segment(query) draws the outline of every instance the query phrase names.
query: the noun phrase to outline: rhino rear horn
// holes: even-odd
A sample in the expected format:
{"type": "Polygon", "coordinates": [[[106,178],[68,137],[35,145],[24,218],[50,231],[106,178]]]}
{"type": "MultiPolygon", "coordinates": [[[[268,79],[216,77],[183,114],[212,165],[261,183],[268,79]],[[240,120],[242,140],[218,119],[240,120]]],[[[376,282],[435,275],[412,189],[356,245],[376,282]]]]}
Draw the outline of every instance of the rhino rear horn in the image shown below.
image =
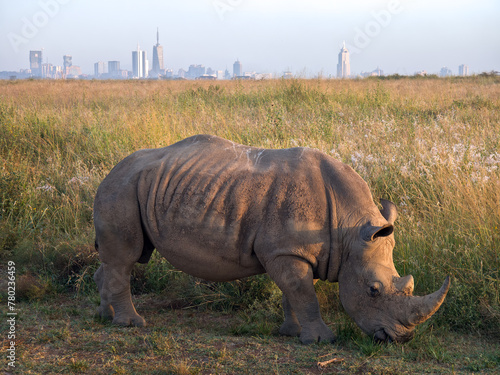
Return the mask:
{"type": "Polygon", "coordinates": [[[397,217],[397,212],[396,205],[390,201],[389,200],[381,199],[380,202],[381,203],[383,208],[380,211],[382,215],[390,224],[394,224],[395,221],[397,217]]]}

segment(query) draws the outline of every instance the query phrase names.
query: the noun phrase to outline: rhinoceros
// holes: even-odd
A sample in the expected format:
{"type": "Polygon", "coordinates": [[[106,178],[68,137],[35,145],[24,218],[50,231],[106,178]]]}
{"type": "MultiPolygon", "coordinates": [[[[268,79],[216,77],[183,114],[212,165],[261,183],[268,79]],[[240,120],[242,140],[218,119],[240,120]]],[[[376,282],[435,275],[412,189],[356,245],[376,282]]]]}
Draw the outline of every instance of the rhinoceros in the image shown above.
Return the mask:
{"type": "Polygon", "coordinates": [[[283,335],[298,336],[303,344],[334,340],[334,334],[322,319],[314,285],[317,279],[338,282],[341,302],[347,312],[364,332],[378,340],[404,342],[412,338],[415,326],[432,316],[444,301],[451,282],[448,276],[438,291],[423,297],[412,296],[414,281],[413,276],[400,277],[393,264],[395,205],[386,199],[381,201],[382,210],[378,209],[364,180],[350,167],[315,149],[301,147],[276,150],[243,146],[215,136],[197,134],[164,148],[137,151],[117,164],[99,186],[94,202],[94,217],[96,244],[101,264],[94,276],[101,298],[98,314],[118,325],[145,326],[145,321],[136,311],[131,299],[130,274],[136,262],[147,264],[154,248],[175,267],[193,276],[210,281],[230,281],[266,272],[283,293],[282,299],[285,319],[279,331],[283,335]]]}

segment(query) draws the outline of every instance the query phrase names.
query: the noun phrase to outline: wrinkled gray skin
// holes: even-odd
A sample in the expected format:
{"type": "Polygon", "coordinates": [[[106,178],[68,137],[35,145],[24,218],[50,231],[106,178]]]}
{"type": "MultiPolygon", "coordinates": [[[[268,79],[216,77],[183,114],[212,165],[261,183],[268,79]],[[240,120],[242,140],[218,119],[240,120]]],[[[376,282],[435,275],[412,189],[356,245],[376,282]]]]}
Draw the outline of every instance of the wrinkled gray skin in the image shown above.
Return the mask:
{"type": "Polygon", "coordinates": [[[376,207],[366,183],[348,166],[314,149],[302,148],[271,150],[247,147],[214,136],[198,135],[164,148],[138,151],[123,160],[112,170],[99,187],[94,204],[96,244],[102,264],[94,276],[102,300],[97,313],[120,325],[145,326],[145,321],[136,311],[132,303],[130,289],[130,274],[135,262],[147,263],[154,248],[176,267],[193,276],[212,281],[227,281],[267,272],[282,291],[285,320],[280,329],[280,334],[298,336],[303,343],[334,340],[334,335],[321,318],[314,286],[315,279],[339,282],[341,302],[348,313],[364,332],[380,340],[406,341],[411,338],[414,327],[430,317],[443,302],[449,286],[449,278],[439,291],[424,297],[413,297],[413,276],[399,277],[393,263],[392,254],[394,245],[393,224],[396,217],[396,208],[390,201],[382,201],[382,211],[376,207]]]}

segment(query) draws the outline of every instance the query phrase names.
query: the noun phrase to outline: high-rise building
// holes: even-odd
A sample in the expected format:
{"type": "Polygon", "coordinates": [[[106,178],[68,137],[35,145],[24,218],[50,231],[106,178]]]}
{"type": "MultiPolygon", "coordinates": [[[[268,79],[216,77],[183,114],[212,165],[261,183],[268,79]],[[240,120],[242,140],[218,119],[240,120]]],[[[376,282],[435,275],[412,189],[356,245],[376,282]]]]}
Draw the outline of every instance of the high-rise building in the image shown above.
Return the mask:
{"type": "Polygon", "coordinates": [[[206,69],[205,66],[200,64],[196,65],[192,64],[193,65],[190,65],[186,74],[186,78],[196,79],[197,78],[205,74],[206,73],[206,69]]]}
{"type": "Polygon", "coordinates": [[[453,73],[452,72],[449,68],[445,66],[446,67],[442,67],[440,71],[440,74],[438,74],[442,77],[445,77],[452,76],[453,73]]]}
{"type": "Polygon", "coordinates": [[[105,70],[105,66],[106,68],[105,62],[99,61],[94,64],[94,74],[95,78],[99,78],[101,76],[106,73],[105,70]]]}
{"type": "Polygon", "coordinates": [[[348,78],[350,75],[350,65],[349,52],[346,47],[344,42],[343,46],[340,51],[338,55],[337,76],[339,78],[348,78]]]}
{"type": "Polygon", "coordinates": [[[41,76],[44,78],[52,78],[52,76],[51,74],[53,69],[53,65],[48,63],[42,63],[41,68],[42,66],[42,72],[41,76]]]}
{"type": "Polygon", "coordinates": [[[158,76],[164,73],[163,47],[159,43],[159,31],[157,27],[157,44],[153,46],[153,56],[152,69],[151,74],[154,76],[158,76]]]}
{"type": "Polygon", "coordinates": [[[218,80],[223,80],[225,77],[224,71],[222,70],[219,70],[215,71],[215,74],[218,80]]]}
{"type": "Polygon", "coordinates": [[[121,78],[120,63],[119,61],[108,61],[108,75],[112,78],[121,78]]]}
{"type": "Polygon", "coordinates": [[[148,65],[146,57],[146,51],[142,51],[138,45],[136,51],[132,51],[132,73],[134,78],[147,78],[148,74],[148,65]]]}
{"type": "Polygon", "coordinates": [[[468,76],[469,74],[469,67],[466,65],[463,64],[459,66],[459,76],[468,76]]]}
{"type": "Polygon", "coordinates": [[[64,55],[63,58],[63,66],[64,68],[68,68],[72,66],[72,56],[70,55],[64,55]]]}
{"type": "Polygon", "coordinates": [[[165,69],[165,76],[166,78],[170,78],[170,80],[173,76],[173,70],[171,69],[165,69]]]}
{"type": "Polygon", "coordinates": [[[72,66],[72,56],[70,55],[64,55],[63,58],[63,72],[66,76],[67,75],[70,73],[70,69],[72,66]]]}
{"type": "Polygon", "coordinates": [[[242,64],[238,59],[233,65],[233,77],[235,77],[242,76],[243,74],[242,64]]]}
{"type": "Polygon", "coordinates": [[[73,65],[67,68],[66,69],[66,78],[79,78],[82,74],[81,68],[78,66],[73,65]]]}
{"type": "Polygon", "coordinates": [[[147,78],[149,75],[149,62],[146,57],[146,51],[143,51],[142,61],[143,69],[143,78],[147,78]]]}
{"type": "Polygon", "coordinates": [[[42,51],[30,51],[30,65],[31,73],[33,76],[40,77],[42,76],[42,51]]]}

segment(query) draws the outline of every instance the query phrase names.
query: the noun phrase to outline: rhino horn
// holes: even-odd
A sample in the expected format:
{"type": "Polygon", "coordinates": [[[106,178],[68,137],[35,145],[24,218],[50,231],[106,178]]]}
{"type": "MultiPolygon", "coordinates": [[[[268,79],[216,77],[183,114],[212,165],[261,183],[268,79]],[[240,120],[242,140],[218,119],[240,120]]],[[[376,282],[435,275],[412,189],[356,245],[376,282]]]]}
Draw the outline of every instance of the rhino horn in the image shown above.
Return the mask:
{"type": "Polygon", "coordinates": [[[446,296],[450,286],[450,277],[448,276],[445,280],[441,288],[437,291],[431,294],[421,297],[415,296],[410,298],[409,302],[408,319],[408,323],[412,326],[417,325],[422,323],[431,317],[439,308],[443,302],[446,296]]]}
{"type": "Polygon", "coordinates": [[[382,207],[380,211],[382,215],[390,224],[394,224],[395,221],[397,217],[397,210],[395,205],[391,201],[383,199],[380,200],[382,207]]]}

